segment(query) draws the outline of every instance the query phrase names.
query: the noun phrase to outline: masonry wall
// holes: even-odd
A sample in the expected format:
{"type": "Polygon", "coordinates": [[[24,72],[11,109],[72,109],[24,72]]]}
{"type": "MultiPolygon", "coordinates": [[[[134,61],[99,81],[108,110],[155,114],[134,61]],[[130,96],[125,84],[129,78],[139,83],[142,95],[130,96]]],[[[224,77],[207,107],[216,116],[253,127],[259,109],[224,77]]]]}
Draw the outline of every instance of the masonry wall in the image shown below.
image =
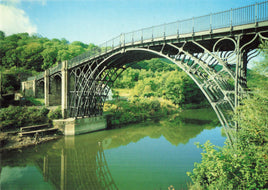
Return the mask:
{"type": "Polygon", "coordinates": [[[38,83],[37,81],[36,86],[36,98],[44,98],[44,82],[43,81],[41,82],[38,83]]]}
{"type": "Polygon", "coordinates": [[[104,116],[96,116],[98,117],[80,118],[76,118],[78,119],[73,118],[54,120],[53,121],[53,125],[55,128],[59,128],[63,133],[63,134],[67,136],[70,135],[75,135],[92,132],[105,129],[107,128],[107,124],[106,117],[104,116]]]}
{"type": "Polygon", "coordinates": [[[32,81],[28,81],[22,82],[22,89],[21,89],[23,94],[25,95],[23,96],[30,97],[35,97],[36,93],[36,89],[35,84],[36,81],[34,80],[30,80],[32,81]]]}
{"type": "Polygon", "coordinates": [[[49,101],[49,105],[52,106],[61,105],[61,78],[57,76],[55,77],[50,79],[50,84],[49,101]]]}

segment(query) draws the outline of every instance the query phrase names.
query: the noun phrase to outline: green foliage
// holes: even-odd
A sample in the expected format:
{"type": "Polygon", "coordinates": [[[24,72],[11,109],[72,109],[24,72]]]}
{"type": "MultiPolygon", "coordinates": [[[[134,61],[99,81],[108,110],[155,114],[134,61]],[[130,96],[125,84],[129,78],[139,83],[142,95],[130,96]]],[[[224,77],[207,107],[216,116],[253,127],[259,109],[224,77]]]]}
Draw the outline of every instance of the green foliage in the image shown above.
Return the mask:
{"type": "Polygon", "coordinates": [[[44,99],[35,98],[31,97],[26,97],[26,100],[30,102],[32,105],[39,106],[43,106],[44,104],[44,99]]]}
{"type": "Polygon", "coordinates": [[[203,150],[201,163],[196,163],[192,173],[188,173],[194,184],[193,189],[200,186],[204,189],[264,189],[268,188],[267,178],[268,168],[267,157],[268,151],[267,144],[268,140],[267,135],[268,134],[267,127],[267,115],[268,107],[266,102],[265,109],[264,111],[262,107],[258,108],[251,103],[257,103],[252,100],[246,100],[249,101],[243,106],[249,106],[249,102],[255,109],[258,113],[261,109],[264,113],[259,115],[251,112],[247,109],[239,108],[244,111],[239,112],[240,129],[237,135],[237,140],[234,144],[235,149],[227,145],[221,148],[211,144],[209,141],[202,145],[197,146],[203,149],[203,150]],[[266,125],[262,125],[266,123],[266,125]]]}
{"type": "Polygon", "coordinates": [[[264,61],[258,64],[251,76],[254,81],[254,85],[252,85],[254,91],[245,98],[237,109],[234,119],[239,125],[239,129],[232,147],[230,145],[226,145],[223,147],[217,147],[208,142],[203,145],[197,145],[203,149],[203,150],[201,163],[196,163],[192,173],[188,173],[194,184],[191,189],[268,189],[268,164],[267,160],[268,150],[268,103],[267,72],[268,54],[267,49],[268,43],[262,45],[262,52],[265,53],[265,57],[264,61]],[[257,74],[256,78],[263,80],[255,80],[253,76],[257,74]]]}
{"type": "Polygon", "coordinates": [[[48,118],[51,120],[56,119],[61,119],[62,117],[61,107],[60,106],[58,107],[54,110],[50,110],[48,114],[48,118]]]}
{"type": "Polygon", "coordinates": [[[4,32],[0,31],[0,62],[3,81],[2,84],[3,93],[5,93],[18,90],[20,86],[20,82],[28,77],[21,77],[24,73],[28,76],[33,75],[46,69],[62,61],[71,59],[89,50],[91,54],[101,51],[99,47],[93,44],[88,45],[78,41],[72,42],[71,44],[65,39],[54,39],[50,40],[41,36],[35,35],[31,36],[27,33],[23,33],[15,34],[9,36],[5,36],[4,32]]]}
{"type": "Polygon", "coordinates": [[[0,130],[8,131],[11,130],[15,130],[21,127],[26,126],[32,125],[41,124],[49,122],[49,120],[58,119],[62,118],[61,111],[60,107],[59,107],[54,110],[49,111],[47,108],[43,107],[29,107],[11,106],[7,107],[9,108],[4,108],[0,109],[0,122],[1,120],[0,126],[0,130]]]}
{"type": "Polygon", "coordinates": [[[179,67],[172,62],[166,59],[162,58],[154,58],[150,60],[147,60],[141,61],[136,64],[131,65],[131,68],[138,69],[145,69],[147,71],[151,70],[152,72],[156,72],[169,71],[180,70],[179,67]]]}
{"type": "Polygon", "coordinates": [[[268,119],[268,104],[267,91],[247,98],[243,101],[243,105],[239,107],[237,111],[236,120],[239,124],[240,128],[237,134],[237,139],[234,144],[235,149],[227,145],[222,148],[215,146],[208,142],[203,145],[197,145],[203,149],[203,150],[201,163],[196,163],[193,172],[189,174],[196,187],[198,185],[205,189],[264,189],[268,188],[268,164],[267,162],[268,148],[267,144],[268,140],[268,131],[267,127],[268,119]]]}
{"type": "Polygon", "coordinates": [[[27,79],[27,77],[31,76],[33,72],[30,72],[30,71],[23,68],[19,68],[13,67],[7,70],[2,67],[0,67],[1,77],[2,92],[3,94],[15,91],[19,91],[20,89],[20,82],[27,79]]]}
{"type": "Polygon", "coordinates": [[[31,125],[39,124],[48,122],[47,113],[48,115],[48,109],[44,108],[45,107],[40,108],[32,107],[25,107],[11,106],[7,107],[9,108],[4,108],[0,109],[0,119],[1,123],[0,128],[2,130],[14,130],[20,127],[31,125]]]}
{"type": "Polygon", "coordinates": [[[128,69],[121,75],[120,75],[119,79],[116,80],[114,84],[114,87],[117,88],[132,88],[136,85],[135,84],[139,79],[140,71],[136,69],[128,68],[130,69],[128,69]]]}
{"type": "Polygon", "coordinates": [[[122,88],[133,89],[133,96],[140,97],[162,97],[168,100],[170,100],[175,104],[179,105],[188,104],[199,104],[205,102],[205,98],[202,93],[198,87],[194,82],[186,73],[174,68],[180,68],[173,63],[168,62],[164,59],[150,59],[152,60],[137,63],[133,65],[121,74],[114,84],[114,88],[122,88]],[[155,68],[157,66],[158,70],[155,68]],[[132,69],[137,68],[139,69],[132,69]]]}
{"type": "Polygon", "coordinates": [[[154,98],[133,98],[129,101],[114,101],[106,102],[104,106],[104,112],[112,114],[112,125],[117,125],[131,123],[135,123],[139,122],[144,121],[150,118],[158,118],[178,111],[178,107],[175,106],[171,103],[167,101],[154,98]]]}
{"type": "Polygon", "coordinates": [[[18,67],[22,67],[29,70],[34,70],[39,72],[48,68],[59,62],[70,59],[74,57],[87,51],[98,52],[100,51],[100,48],[93,44],[88,45],[78,41],[72,42],[71,44],[65,39],[54,39],[50,40],[41,36],[34,35],[30,37],[28,33],[24,33],[14,34],[9,36],[5,36],[4,32],[0,31],[0,60],[1,64],[4,68],[8,69],[15,66],[18,67]]]}
{"type": "Polygon", "coordinates": [[[264,41],[260,46],[260,50],[261,54],[263,57],[264,58],[260,61],[255,63],[255,67],[254,70],[261,75],[268,77],[268,41],[264,41]]]}

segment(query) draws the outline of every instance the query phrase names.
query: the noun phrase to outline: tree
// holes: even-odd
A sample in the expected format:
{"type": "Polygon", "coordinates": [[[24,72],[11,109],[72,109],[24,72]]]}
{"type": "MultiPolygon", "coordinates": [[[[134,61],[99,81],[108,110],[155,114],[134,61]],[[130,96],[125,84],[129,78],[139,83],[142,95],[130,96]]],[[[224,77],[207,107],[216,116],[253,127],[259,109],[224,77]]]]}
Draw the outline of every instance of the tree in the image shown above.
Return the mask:
{"type": "Polygon", "coordinates": [[[52,48],[47,48],[43,51],[42,52],[41,54],[44,60],[44,62],[42,66],[42,69],[45,70],[49,68],[56,63],[57,53],[57,49],[54,47],[50,47],[52,48]]]}
{"type": "MultiPolygon", "coordinates": [[[[267,42],[261,45],[261,51],[264,55],[264,60],[258,63],[254,71],[258,73],[258,78],[262,78],[262,80],[256,81],[250,94],[246,98],[242,100],[242,104],[237,109],[234,119],[239,125],[239,129],[236,135],[236,139],[231,147],[228,143],[223,147],[217,147],[208,142],[203,145],[197,145],[203,149],[203,150],[201,163],[196,163],[192,173],[188,173],[194,184],[193,189],[199,188],[206,189],[268,189],[268,179],[267,175],[268,171],[268,164],[267,160],[268,150],[268,132],[267,128],[268,120],[268,98],[267,79],[268,53],[267,49],[268,47],[267,42]]],[[[252,73],[253,75],[257,73],[252,73]]]]}
{"type": "Polygon", "coordinates": [[[18,87],[21,81],[19,80],[15,80],[17,73],[13,72],[14,68],[20,71],[24,71],[28,74],[28,73],[39,72],[49,68],[58,62],[71,59],[74,57],[83,53],[86,51],[93,51],[88,53],[90,56],[101,49],[93,44],[88,45],[78,41],[76,41],[70,44],[66,39],[62,38],[61,40],[55,39],[50,40],[39,35],[38,34],[31,36],[27,33],[23,33],[15,34],[9,36],[5,36],[4,32],[0,31],[0,59],[1,69],[5,74],[5,87],[10,90],[17,90],[18,87]]]}
{"type": "Polygon", "coordinates": [[[5,33],[2,31],[0,31],[0,40],[3,40],[5,37],[5,33]]]}

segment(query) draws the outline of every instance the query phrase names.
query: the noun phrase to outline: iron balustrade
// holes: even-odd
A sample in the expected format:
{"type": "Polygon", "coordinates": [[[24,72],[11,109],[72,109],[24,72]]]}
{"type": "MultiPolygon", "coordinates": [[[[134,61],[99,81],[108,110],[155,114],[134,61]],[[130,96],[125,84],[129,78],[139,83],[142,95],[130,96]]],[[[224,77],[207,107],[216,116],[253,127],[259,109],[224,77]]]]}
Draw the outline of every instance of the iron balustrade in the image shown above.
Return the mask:
{"type": "MultiPolygon", "coordinates": [[[[123,33],[120,35],[99,45],[100,49],[96,49],[93,51],[86,52],[68,61],[68,69],[72,68],[80,64],[85,61],[100,55],[105,54],[109,51],[117,49],[127,45],[132,45],[136,43],[142,43],[146,41],[163,40],[167,38],[172,36],[177,37],[182,34],[189,34],[197,32],[208,31],[208,30],[212,32],[214,30],[223,28],[249,24],[256,23],[268,20],[268,0],[263,2],[254,4],[243,7],[220,12],[202,16],[183,20],[151,27],[145,28],[127,33],[123,33]]],[[[49,70],[53,73],[61,71],[60,64],[54,67],[49,70]]],[[[36,79],[40,77],[40,73],[36,79]]],[[[31,76],[28,80],[33,78],[31,76]]]]}

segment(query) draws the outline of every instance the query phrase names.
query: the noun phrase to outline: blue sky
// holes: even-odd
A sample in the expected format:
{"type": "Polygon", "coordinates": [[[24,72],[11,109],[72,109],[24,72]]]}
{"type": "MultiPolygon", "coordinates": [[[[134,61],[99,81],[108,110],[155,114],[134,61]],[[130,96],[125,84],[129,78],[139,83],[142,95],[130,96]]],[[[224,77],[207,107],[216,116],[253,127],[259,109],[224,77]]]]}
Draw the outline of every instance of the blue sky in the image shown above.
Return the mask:
{"type": "Polygon", "coordinates": [[[65,38],[69,41],[81,41],[85,43],[92,43],[99,44],[119,35],[119,34],[151,26],[199,16],[244,6],[265,0],[0,0],[0,29],[8,35],[19,32],[38,33],[50,39],[55,38],[65,38]]]}

